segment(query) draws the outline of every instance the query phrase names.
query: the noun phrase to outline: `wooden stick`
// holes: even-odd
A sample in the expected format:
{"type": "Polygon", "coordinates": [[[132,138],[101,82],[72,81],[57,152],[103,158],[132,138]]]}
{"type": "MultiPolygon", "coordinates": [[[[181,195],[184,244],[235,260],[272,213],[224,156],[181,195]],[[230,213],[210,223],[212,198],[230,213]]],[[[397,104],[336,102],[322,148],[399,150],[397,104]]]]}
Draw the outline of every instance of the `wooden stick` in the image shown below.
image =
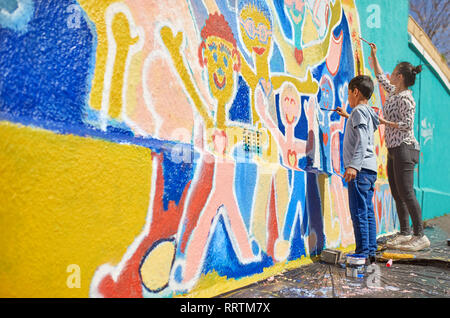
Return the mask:
{"type": "Polygon", "coordinates": [[[363,41],[369,44],[369,45],[372,43],[366,40],[360,36],[359,38],[363,41]]]}

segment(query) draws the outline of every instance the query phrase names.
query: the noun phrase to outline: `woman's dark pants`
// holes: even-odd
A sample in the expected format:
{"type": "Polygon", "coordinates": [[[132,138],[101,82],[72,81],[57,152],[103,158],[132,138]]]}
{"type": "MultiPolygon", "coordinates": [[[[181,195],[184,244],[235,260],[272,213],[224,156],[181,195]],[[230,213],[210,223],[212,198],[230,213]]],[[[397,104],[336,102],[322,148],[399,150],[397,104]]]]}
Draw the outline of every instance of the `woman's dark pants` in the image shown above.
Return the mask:
{"type": "Polygon", "coordinates": [[[419,236],[423,236],[423,226],[421,209],[414,191],[414,169],[419,160],[419,151],[412,146],[402,143],[399,147],[388,148],[387,173],[391,192],[395,202],[400,225],[400,233],[403,235],[411,235],[411,230],[409,220],[410,215],[413,225],[414,235],[419,236]]]}

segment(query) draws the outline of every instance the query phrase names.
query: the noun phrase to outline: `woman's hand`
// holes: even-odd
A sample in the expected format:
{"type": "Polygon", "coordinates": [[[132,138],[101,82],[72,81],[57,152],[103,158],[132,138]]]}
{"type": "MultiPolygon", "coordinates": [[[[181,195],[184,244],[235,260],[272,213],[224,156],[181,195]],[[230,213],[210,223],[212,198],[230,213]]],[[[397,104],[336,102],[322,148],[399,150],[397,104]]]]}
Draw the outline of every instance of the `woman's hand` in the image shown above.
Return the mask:
{"type": "Polygon", "coordinates": [[[373,57],[375,57],[377,53],[377,47],[375,43],[370,43],[371,51],[372,58],[373,57]]]}
{"type": "Polygon", "coordinates": [[[335,109],[338,114],[343,117],[348,118],[349,118],[349,114],[341,107],[338,107],[335,109]]]}
{"type": "Polygon", "coordinates": [[[371,56],[373,60],[373,64],[375,75],[378,75],[376,76],[383,74],[383,71],[379,63],[376,55],[377,53],[377,47],[375,43],[370,43],[371,51],[371,56]]]}

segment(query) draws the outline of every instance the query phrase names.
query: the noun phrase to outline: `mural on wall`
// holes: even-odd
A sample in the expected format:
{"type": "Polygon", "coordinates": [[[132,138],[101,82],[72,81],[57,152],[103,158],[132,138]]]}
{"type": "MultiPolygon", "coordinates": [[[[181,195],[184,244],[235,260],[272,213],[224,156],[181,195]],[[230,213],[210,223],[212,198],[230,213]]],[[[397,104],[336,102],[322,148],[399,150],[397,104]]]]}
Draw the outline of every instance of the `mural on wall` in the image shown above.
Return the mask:
{"type": "MultiPolygon", "coordinates": [[[[129,246],[119,263],[99,264],[90,285],[90,297],[150,297],[173,296],[191,291],[205,275],[213,273],[229,279],[239,279],[263,272],[264,268],[318,254],[326,247],[345,247],[354,243],[347,197],[347,185],[343,179],[342,148],[345,120],[333,111],[338,106],[350,109],[347,100],[348,81],[357,74],[370,71],[365,67],[360,43],[353,35],[359,32],[358,14],[353,0],[186,0],[170,3],[156,0],[58,1],[38,2],[18,0],[7,2],[12,7],[0,9],[0,61],[8,60],[15,70],[2,74],[0,114],[3,120],[44,128],[60,133],[66,133],[147,147],[152,150],[151,190],[147,215],[142,225],[142,231],[129,246]],[[17,87],[23,78],[18,74],[27,74],[20,91],[17,87]],[[32,66],[22,61],[32,61],[38,55],[38,61],[32,66]],[[50,15],[55,16],[50,25],[45,18],[50,15]],[[39,74],[47,74],[44,82],[39,74]]],[[[388,185],[379,183],[374,196],[378,233],[391,232],[397,225],[388,185]]],[[[380,167],[379,179],[385,179],[385,149],[382,129],[375,134],[380,167]]],[[[380,90],[372,99],[373,107],[378,106],[385,96],[380,90]]]]}

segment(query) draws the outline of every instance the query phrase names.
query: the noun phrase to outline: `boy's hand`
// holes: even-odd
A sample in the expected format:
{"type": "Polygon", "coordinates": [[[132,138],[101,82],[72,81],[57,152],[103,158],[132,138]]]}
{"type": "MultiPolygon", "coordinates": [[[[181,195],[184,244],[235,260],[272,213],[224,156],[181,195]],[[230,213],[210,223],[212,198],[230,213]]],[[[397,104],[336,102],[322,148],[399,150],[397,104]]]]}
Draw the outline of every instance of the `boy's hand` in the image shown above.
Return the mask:
{"type": "Polygon", "coordinates": [[[347,118],[349,118],[349,114],[341,107],[337,107],[336,110],[337,113],[341,116],[347,118]]]}
{"type": "Polygon", "coordinates": [[[380,117],[379,118],[380,124],[383,124],[389,127],[393,128],[397,128],[397,129],[399,128],[399,124],[395,122],[388,121],[380,117]]]}
{"type": "Polygon", "coordinates": [[[353,168],[349,167],[348,167],[345,172],[344,174],[344,178],[347,183],[356,178],[357,172],[357,170],[353,168]]]}

